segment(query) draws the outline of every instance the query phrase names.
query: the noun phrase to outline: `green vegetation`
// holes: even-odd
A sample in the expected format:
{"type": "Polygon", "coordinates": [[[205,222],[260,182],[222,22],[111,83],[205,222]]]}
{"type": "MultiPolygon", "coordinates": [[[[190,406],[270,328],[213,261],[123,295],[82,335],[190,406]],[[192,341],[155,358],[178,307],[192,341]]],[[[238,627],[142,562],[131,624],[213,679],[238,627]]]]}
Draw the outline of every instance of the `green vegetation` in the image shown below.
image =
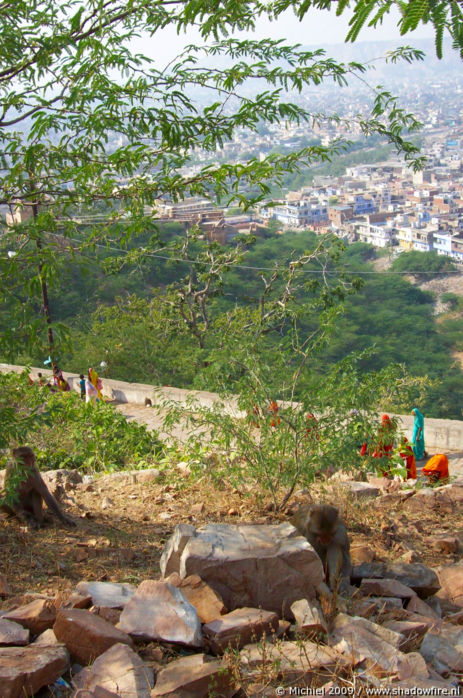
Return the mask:
{"type": "Polygon", "coordinates": [[[411,270],[414,272],[414,276],[421,281],[427,281],[438,276],[442,273],[456,271],[456,266],[449,258],[442,255],[438,255],[436,251],[424,253],[418,251],[402,252],[393,262],[391,266],[391,271],[402,272],[407,272],[411,270]]]}
{"type": "MultiPolygon", "coordinates": [[[[338,63],[320,51],[308,51],[273,40],[242,40],[232,37],[236,30],[256,28],[261,17],[276,18],[290,6],[302,20],[310,7],[333,11],[330,0],[262,4],[251,0],[208,3],[134,0],[123,6],[115,0],[40,0],[8,4],[8,15],[2,14],[0,93],[0,203],[23,212],[25,219],[1,231],[0,353],[6,360],[44,360],[81,369],[97,356],[107,359],[109,375],[217,389],[224,397],[236,391],[246,416],[273,399],[302,400],[303,410],[320,412],[327,421],[320,425],[320,442],[331,460],[343,457],[347,468],[356,449],[349,429],[343,429],[350,409],[358,404],[369,424],[378,405],[397,406],[424,400],[432,368],[451,376],[432,321],[429,298],[401,280],[382,280],[363,293],[355,272],[368,265],[366,251],[344,253],[337,239],[292,235],[255,242],[248,240],[222,248],[195,233],[181,234],[176,227],[160,231],[154,221],[159,198],[178,201],[189,196],[206,196],[228,206],[252,207],[289,177],[316,164],[319,174],[362,157],[348,141],[336,140],[328,147],[312,141],[300,149],[242,162],[214,162],[186,175],[198,150],[214,154],[240,130],[262,131],[267,123],[313,124],[314,115],[287,96],[328,80],[344,87],[367,69],[360,63],[338,63]],[[166,66],[130,50],[131,40],[146,32],[153,39],[168,26],[181,31],[200,26],[203,46],[191,46],[166,66]],[[409,355],[419,341],[411,378],[402,366],[405,335],[409,355]],[[206,92],[212,99],[201,105],[194,96],[206,92]],[[370,346],[381,338],[376,360],[370,346]],[[333,164],[334,156],[348,150],[343,159],[333,164]],[[404,330],[411,317],[412,335],[404,330]],[[260,85],[249,97],[248,86],[260,85]],[[366,317],[365,306],[377,313],[366,317]],[[366,318],[371,326],[361,334],[366,318]]],[[[0,430],[3,446],[29,439],[45,459],[58,451],[57,461],[92,469],[119,467],[153,457],[158,443],[105,406],[84,406],[73,395],[56,397],[31,391],[7,377],[0,388],[0,430]]],[[[255,438],[240,443],[240,457],[272,493],[281,485],[286,500],[298,481],[313,479],[318,441],[308,453],[304,414],[297,407],[281,413],[286,429],[262,435],[262,457],[255,455],[255,438]]],[[[379,148],[393,147],[416,169],[424,163],[411,137],[421,126],[391,93],[377,89],[370,114],[355,117],[356,128],[379,148]]],[[[400,6],[402,32],[412,30],[421,22],[434,24],[438,53],[445,29],[459,42],[462,15],[454,2],[429,9],[415,0],[383,3],[378,11],[370,0],[355,0],[349,38],[354,40],[367,19],[375,25],[393,6],[400,6]]],[[[210,414],[207,420],[215,445],[231,447],[238,437],[224,418],[217,423],[210,414]]],[[[387,56],[391,62],[422,60],[422,52],[403,46],[387,56]]],[[[321,121],[340,121],[337,114],[316,114],[321,121]]],[[[455,413],[458,398],[439,415],[455,413]]],[[[434,396],[430,404],[442,411],[445,403],[434,396]]],[[[338,14],[349,4],[341,2],[338,14]]]]}
{"type": "MultiPolygon", "coordinates": [[[[150,467],[162,450],[156,435],[149,433],[145,427],[128,421],[110,405],[101,402],[96,405],[84,403],[77,393],[51,393],[48,388],[30,384],[27,373],[19,374],[0,374],[0,404],[4,405],[8,397],[14,398],[15,412],[29,418],[28,424],[21,422],[19,430],[12,431],[6,424],[2,437],[9,437],[4,444],[11,442],[17,445],[29,445],[35,450],[38,466],[46,470],[56,468],[77,468],[84,472],[109,471],[124,468],[150,467]]],[[[9,456],[3,455],[2,462],[9,456]]],[[[2,407],[2,421],[4,416],[2,407]]]]}

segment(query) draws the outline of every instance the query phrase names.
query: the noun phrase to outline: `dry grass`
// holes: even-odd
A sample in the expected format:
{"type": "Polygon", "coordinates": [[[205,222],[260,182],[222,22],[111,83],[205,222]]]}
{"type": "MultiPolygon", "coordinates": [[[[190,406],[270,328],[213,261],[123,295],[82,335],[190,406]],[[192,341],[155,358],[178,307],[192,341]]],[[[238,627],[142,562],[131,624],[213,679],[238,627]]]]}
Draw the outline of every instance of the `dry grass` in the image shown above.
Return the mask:
{"type": "MultiPolygon", "coordinates": [[[[3,571],[14,594],[39,592],[51,595],[70,592],[76,583],[82,579],[137,582],[159,576],[159,559],[164,545],[176,524],[188,522],[198,526],[207,522],[250,523],[275,523],[287,519],[287,512],[273,513],[271,500],[253,487],[247,492],[234,489],[223,481],[215,487],[206,475],[198,482],[183,476],[168,483],[125,484],[115,481],[100,487],[97,480],[90,489],[79,486],[72,494],[72,503],[66,508],[78,521],[77,530],[68,530],[51,523],[38,531],[27,529],[14,520],[0,521],[0,546],[3,571]]],[[[462,531],[461,514],[429,509],[415,514],[405,511],[402,504],[372,500],[353,500],[339,484],[330,489],[317,485],[310,491],[315,500],[335,503],[342,511],[352,542],[368,544],[375,549],[377,559],[394,560],[411,548],[417,551],[421,561],[429,565],[450,564],[456,557],[431,550],[425,540],[430,534],[462,531]]],[[[293,508],[306,499],[306,494],[294,497],[293,508]]],[[[4,600],[2,608],[10,603],[4,600]]]]}

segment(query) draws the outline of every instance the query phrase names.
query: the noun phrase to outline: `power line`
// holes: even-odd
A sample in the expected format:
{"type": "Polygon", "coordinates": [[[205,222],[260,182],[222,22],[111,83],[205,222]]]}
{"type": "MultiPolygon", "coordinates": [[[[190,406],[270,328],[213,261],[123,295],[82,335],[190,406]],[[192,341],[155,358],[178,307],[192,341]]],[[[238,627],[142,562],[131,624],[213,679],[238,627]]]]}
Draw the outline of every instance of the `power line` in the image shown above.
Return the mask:
{"type": "MultiPolygon", "coordinates": [[[[304,269],[299,271],[305,274],[312,274],[335,275],[342,271],[356,275],[379,275],[383,274],[390,275],[414,275],[429,274],[446,276],[450,274],[463,275],[463,270],[433,271],[429,270],[407,270],[403,271],[395,270],[351,270],[346,267],[334,270],[308,270],[304,269]]],[[[147,256],[168,261],[189,264],[205,266],[211,268],[212,264],[204,261],[187,259],[163,255],[147,251],[143,248],[136,248],[143,252],[147,256]]],[[[233,264],[233,268],[237,269],[259,271],[275,271],[275,267],[270,267],[233,264]]],[[[119,248],[98,243],[94,243],[94,246],[102,249],[109,250],[125,255],[129,254],[132,250],[126,250],[119,248]]],[[[49,234],[62,239],[81,244],[81,240],[64,236],[56,233],[49,233],[49,234]]]]}

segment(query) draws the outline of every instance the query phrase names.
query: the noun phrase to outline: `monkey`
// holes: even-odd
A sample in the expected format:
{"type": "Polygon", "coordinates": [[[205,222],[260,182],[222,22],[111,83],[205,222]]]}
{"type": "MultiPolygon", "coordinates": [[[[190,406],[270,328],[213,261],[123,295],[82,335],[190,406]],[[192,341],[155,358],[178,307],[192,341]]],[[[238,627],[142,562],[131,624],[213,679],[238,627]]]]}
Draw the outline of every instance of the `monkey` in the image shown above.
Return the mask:
{"type": "Polygon", "coordinates": [[[345,525],[339,517],[339,513],[336,507],[325,504],[308,504],[300,507],[298,511],[291,517],[290,521],[295,527],[309,542],[316,551],[321,559],[329,586],[333,592],[338,588],[344,592],[349,585],[351,572],[350,543],[345,525]]]}
{"type": "Polygon", "coordinates": [[[19,465],[19,474],[22,479],[18,482],[18,474],[17,465],[11,462],[7,466],[5,476],[5,490],[8,491],[9,481],[16,492],[17,500],[11,506],[5,503],[0,504],[0,508],[10,516],[15,516],[20,519],[24,518],[36,528],[44,524],[43,499],[48,506],[59,518],[65,526],[75,527],[76,523],[69,517],[62,512],[60,507],[54,496],[50,492],[37,467],[33,450],[28,447],[20,447],[12,450],[14,458],[19,465]]]}
{"type": "Polygon", "coordinates": [[[152,402],[150,398],[146,397],[145,396],[144,405],[147,406],[152,407],[152,402]]]}

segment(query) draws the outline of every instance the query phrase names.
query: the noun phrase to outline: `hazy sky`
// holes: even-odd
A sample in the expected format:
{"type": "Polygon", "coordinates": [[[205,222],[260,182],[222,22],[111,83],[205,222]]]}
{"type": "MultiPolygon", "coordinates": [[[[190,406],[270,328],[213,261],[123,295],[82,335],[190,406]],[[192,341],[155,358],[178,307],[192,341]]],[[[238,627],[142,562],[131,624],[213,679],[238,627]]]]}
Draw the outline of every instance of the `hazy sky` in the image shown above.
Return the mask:
{"type": "MultiPolygon", "coordinates": [[[[336,17],[334,10],[330,12],[311,9],[301,22],[290,12],[286,12],[276,23],[265,19],[259,20],[259,25],[254,33],[243,33],[239,36],[260,39],[266,37],[277,39],[281,38],[290,43],[297,43],[320,46],[336,43],[342,43],[348,31],[349,14],[345,11],[341,17],[336,17]]],[[[183,33],[178,35],[172,26],[151,38],[145,37],[132,44],[135,49],[163,62],[171,59],[179,53],[185,45],[192,43],[199,44],[204,43],[198,32],[190,29],[187,34],[183,33]]],[[[385,40],[397,40],[398,44],[413,44],[413,39],[428,38],[433,36],[432,26],[421,26],[414,32],[401,38],[397,28],[398,13],[387,15],[382,25],[376,29],[366,27],[361,31],[358,41],[385,40]]]]}

